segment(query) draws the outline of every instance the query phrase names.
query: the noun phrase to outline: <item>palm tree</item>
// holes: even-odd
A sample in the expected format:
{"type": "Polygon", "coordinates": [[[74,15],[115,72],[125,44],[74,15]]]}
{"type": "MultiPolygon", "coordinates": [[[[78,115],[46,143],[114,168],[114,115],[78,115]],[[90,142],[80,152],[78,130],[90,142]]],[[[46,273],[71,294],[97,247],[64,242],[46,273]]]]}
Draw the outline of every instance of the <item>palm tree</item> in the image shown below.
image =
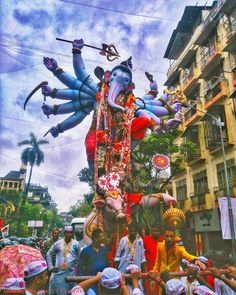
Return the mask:
{"type": "Polygon", "coordinates": [[[23,198],[21,206],[23,207],[25,205],[27,198],[27,196],[31,179],[32,175],[33,168],[35,165],[40,166],[40,164],[44,162],[44,154],[40,149],[40,145],[49,143],[48,141],[43,139],[37,140],[37,138],[34,133],[29,133],[30,139],[23,140],[23,141],[18,143],[18,146],[22,146],[26,145],[30,146],[26,148],[22,151],[21,158],[22,162],[26,165],[29,164],[30,166],[30,172],[29,177],[23,198]]]}

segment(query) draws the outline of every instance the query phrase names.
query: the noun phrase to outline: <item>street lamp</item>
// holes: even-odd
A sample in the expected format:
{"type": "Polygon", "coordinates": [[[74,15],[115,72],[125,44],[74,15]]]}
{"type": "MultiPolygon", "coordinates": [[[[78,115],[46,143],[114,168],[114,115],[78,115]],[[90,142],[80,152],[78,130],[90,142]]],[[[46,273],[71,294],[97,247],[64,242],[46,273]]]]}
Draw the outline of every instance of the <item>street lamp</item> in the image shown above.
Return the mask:
{"type": "Polygon", "coordinates": [[[209,116],[210,117],[215,121],[217,126],[219,126],[220,133],[221,149],[222,149],[223,163],[225,179],[227,196],[228,213],[229,215],[230,229],[232,241],[232,252],[233,256],[236,255],[235,250],[236,252],[235,245],[235,239],[234,220],[233,215],[232,204],[231,199],[229,186],[228,179],[228,174],[227,167],[225,150],[223,136],[222,126],[224,126],[224,123],[221,122],[221,120],[220,116],[218,117],[194,107],[191,104],[187,110],[190,108],[194,109],[197,111],[209,116]]]}

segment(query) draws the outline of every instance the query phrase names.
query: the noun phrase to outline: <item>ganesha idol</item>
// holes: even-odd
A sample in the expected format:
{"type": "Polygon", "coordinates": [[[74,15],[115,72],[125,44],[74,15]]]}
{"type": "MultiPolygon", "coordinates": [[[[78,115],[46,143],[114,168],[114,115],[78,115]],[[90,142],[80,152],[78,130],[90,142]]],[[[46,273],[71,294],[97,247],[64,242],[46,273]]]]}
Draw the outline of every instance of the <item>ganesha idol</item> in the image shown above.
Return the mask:
{"type": "Polygon", "coordinates": [[[106,175],[101,176],[98,180],[97,193],[100,197],[100,201],[90,214],[86,220],[84,228],[84,239],[87,245],[91,243],[91,234],[94,228],[101,228],[105,236],[106,245],[110,247],[117,238],[117,234],[122,230],[122,225],[125,225],[131,221],[130,218],[137,210],[141,210],[145,207],[151,208],[156,206],[163,201],[167,205],[176,203],[176,199],[173,197],[165,193],[152,194],[144,196],[141,194],[134,194],[121,191],[120,186],[121,178],[117,172],[112,172],[106,175]]]}
{"type": "Polygon", "coordinates": [[[130,221],[132,214],[138,210],[142,210],[146,203],[150,207],[157,206],[162,200],[165,204],[176,203],[175,199],[167,194],[161,193],[142,196],[142,194],[129,193],[124,189],[131,174],[131,152],[144,137],[148,128],[156,133],[167,132],[171,128],[177,128],[181,121],[179,112],[185,101],[181,96],[181,100],[177,98],[172,101],[168,93],[157,99],[157,86],[150,75],[146,75],[150,82],[150,91],[140,99],[136,98],[133,92],[135,87],[132,78],[132,57],[116,66],[110,71],[105,71],[100,67],[95,68],[95,74],[100,83],[95,83],[86,71],[81,52],[84,44],[82,39],[73,41],[73,65],[76,78],[63,71],[58,65],[55,59],[44,57],[44,65],[68,88],[62,89],[53,89],[47,84],[42,84],[42,92],[44,96],[48,96],[54,99],[67,100],[67,103],[49,105],[44,103],[41,110],[47,116],[73,113],[58,125],[52,127],[48,132],[54,137],[80,124],[88,114],[94,111],[92,124],[87,134],[85,142],[89,167],[94,171],[94,184],[96,192],[93,202],[94,206],[93,212],[89,215],[85,224],[84,237],[86,243],[90,243],[91,233],[95,227],[99,227],[103,230],[108,245],[113,244],[115,237],[124,224],[130,221]],[[175,117],[164,121],[163,117],[174,114],[175,117]]]}
{"type": "Polygon", "coordinates": [[[156,92],[154,80],[150,84],[150,91],[142,99],[138,99],[134,96],[133,91],[135,87],[132,78],[132,57],[116,66],[110,71],[105,71],[98,66],[95,70],[95,74],[99,80],[99,83],[95,83],[86,71],[81,52],[84,43],[82,39],[73,41],[73,65],[76,78],[65,72],[58,65],[55,59],[46,57],[44,59],[44,64],[48,70],[52,72],[56,78],[69,88],[61,89],[52,88],[48,85],[42,85],[42,92],[45,97],[50,97],[54,99],[69,101],[65,103],[49,105],[44,103],[42,107],[43,113],[47,116],[53,115],[72,114],[56,126],[51,127],[49,132],[54,138],[69,129],[73,128],[81,123],[87,115],[94,111],[94,116],[92,125],[86,137],[86,149],[89,166],[93,169],[97,139],[102,141],[106,134],[106,125],[110,123],[98,117],[97,105],[100,99],[101,95],[104,95],[108,108],[111,113],[111,123],[113,131],[113,139],[119,134],[119,130],[115,132],[115,130],[125,123],[124,115],[130,112],[128,121],[130,121],[131,135],[131,150],[144,138],[147,128],[151,128],[156,133],[166,132],[171,128],[177,128],[181,121],[179,112],[183,104],[181,100],[176,100],[170,104],[168,93],[159,99],[155,99],[156,92]],[[160,118],[172,114],[177,115],[173,118],[166,120],[160,118]],[[103,127],[99,131],[97,124],[102,123],[103,127]],[[122,124],[117,123],[122,120],[122,124]],[[103,120],[103,122],[98,122],[99,120],[103,120]]]}

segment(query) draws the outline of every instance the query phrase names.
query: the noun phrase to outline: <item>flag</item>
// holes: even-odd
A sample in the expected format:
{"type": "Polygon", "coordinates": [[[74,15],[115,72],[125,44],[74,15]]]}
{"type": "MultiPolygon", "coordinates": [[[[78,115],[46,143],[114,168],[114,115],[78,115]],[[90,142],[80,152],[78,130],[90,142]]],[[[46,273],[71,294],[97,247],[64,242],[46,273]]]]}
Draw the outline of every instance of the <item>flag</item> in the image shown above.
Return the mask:
{"type": "MultiPolygon", "coordinates": [[[[219,207],[220,211],[220,218],[221,222],[222,238],[225,239],[231,239],[231,227],[229,219],[228,204],[228,198],[224,197],[220,198],[218,198],[219,207]]],[[[235,237],[236,239],[236,200],[235,198],[231,198],[232,211],[233,215],[233,220],[235,237]]]]}
{"type": "Polygon", "coordinates": [[[9,224],[1,228],[1,232],[3,237],[5,237],[9,235],[9,224]]]}

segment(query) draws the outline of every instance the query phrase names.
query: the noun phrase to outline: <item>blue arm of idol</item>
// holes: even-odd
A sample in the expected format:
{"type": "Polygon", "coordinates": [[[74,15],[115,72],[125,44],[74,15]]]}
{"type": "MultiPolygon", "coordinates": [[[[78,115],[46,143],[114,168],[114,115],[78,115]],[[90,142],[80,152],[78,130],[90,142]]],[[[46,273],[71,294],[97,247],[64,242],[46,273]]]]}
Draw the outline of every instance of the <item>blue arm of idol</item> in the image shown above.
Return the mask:
{"type": "Polygon", "coordinates": [[[83,48],[84,42],[83,44],[83,39],[79,39],[81,40],[74,40],[73,45],[73,65],[75,74],[78,80],[83,81],[88,87],[94,91],[94,93],[98,92],[99,89],[98,89],[97,85],[89,76],[85,68],[84,62],[81,53],[81,49],[83,48]]]}

